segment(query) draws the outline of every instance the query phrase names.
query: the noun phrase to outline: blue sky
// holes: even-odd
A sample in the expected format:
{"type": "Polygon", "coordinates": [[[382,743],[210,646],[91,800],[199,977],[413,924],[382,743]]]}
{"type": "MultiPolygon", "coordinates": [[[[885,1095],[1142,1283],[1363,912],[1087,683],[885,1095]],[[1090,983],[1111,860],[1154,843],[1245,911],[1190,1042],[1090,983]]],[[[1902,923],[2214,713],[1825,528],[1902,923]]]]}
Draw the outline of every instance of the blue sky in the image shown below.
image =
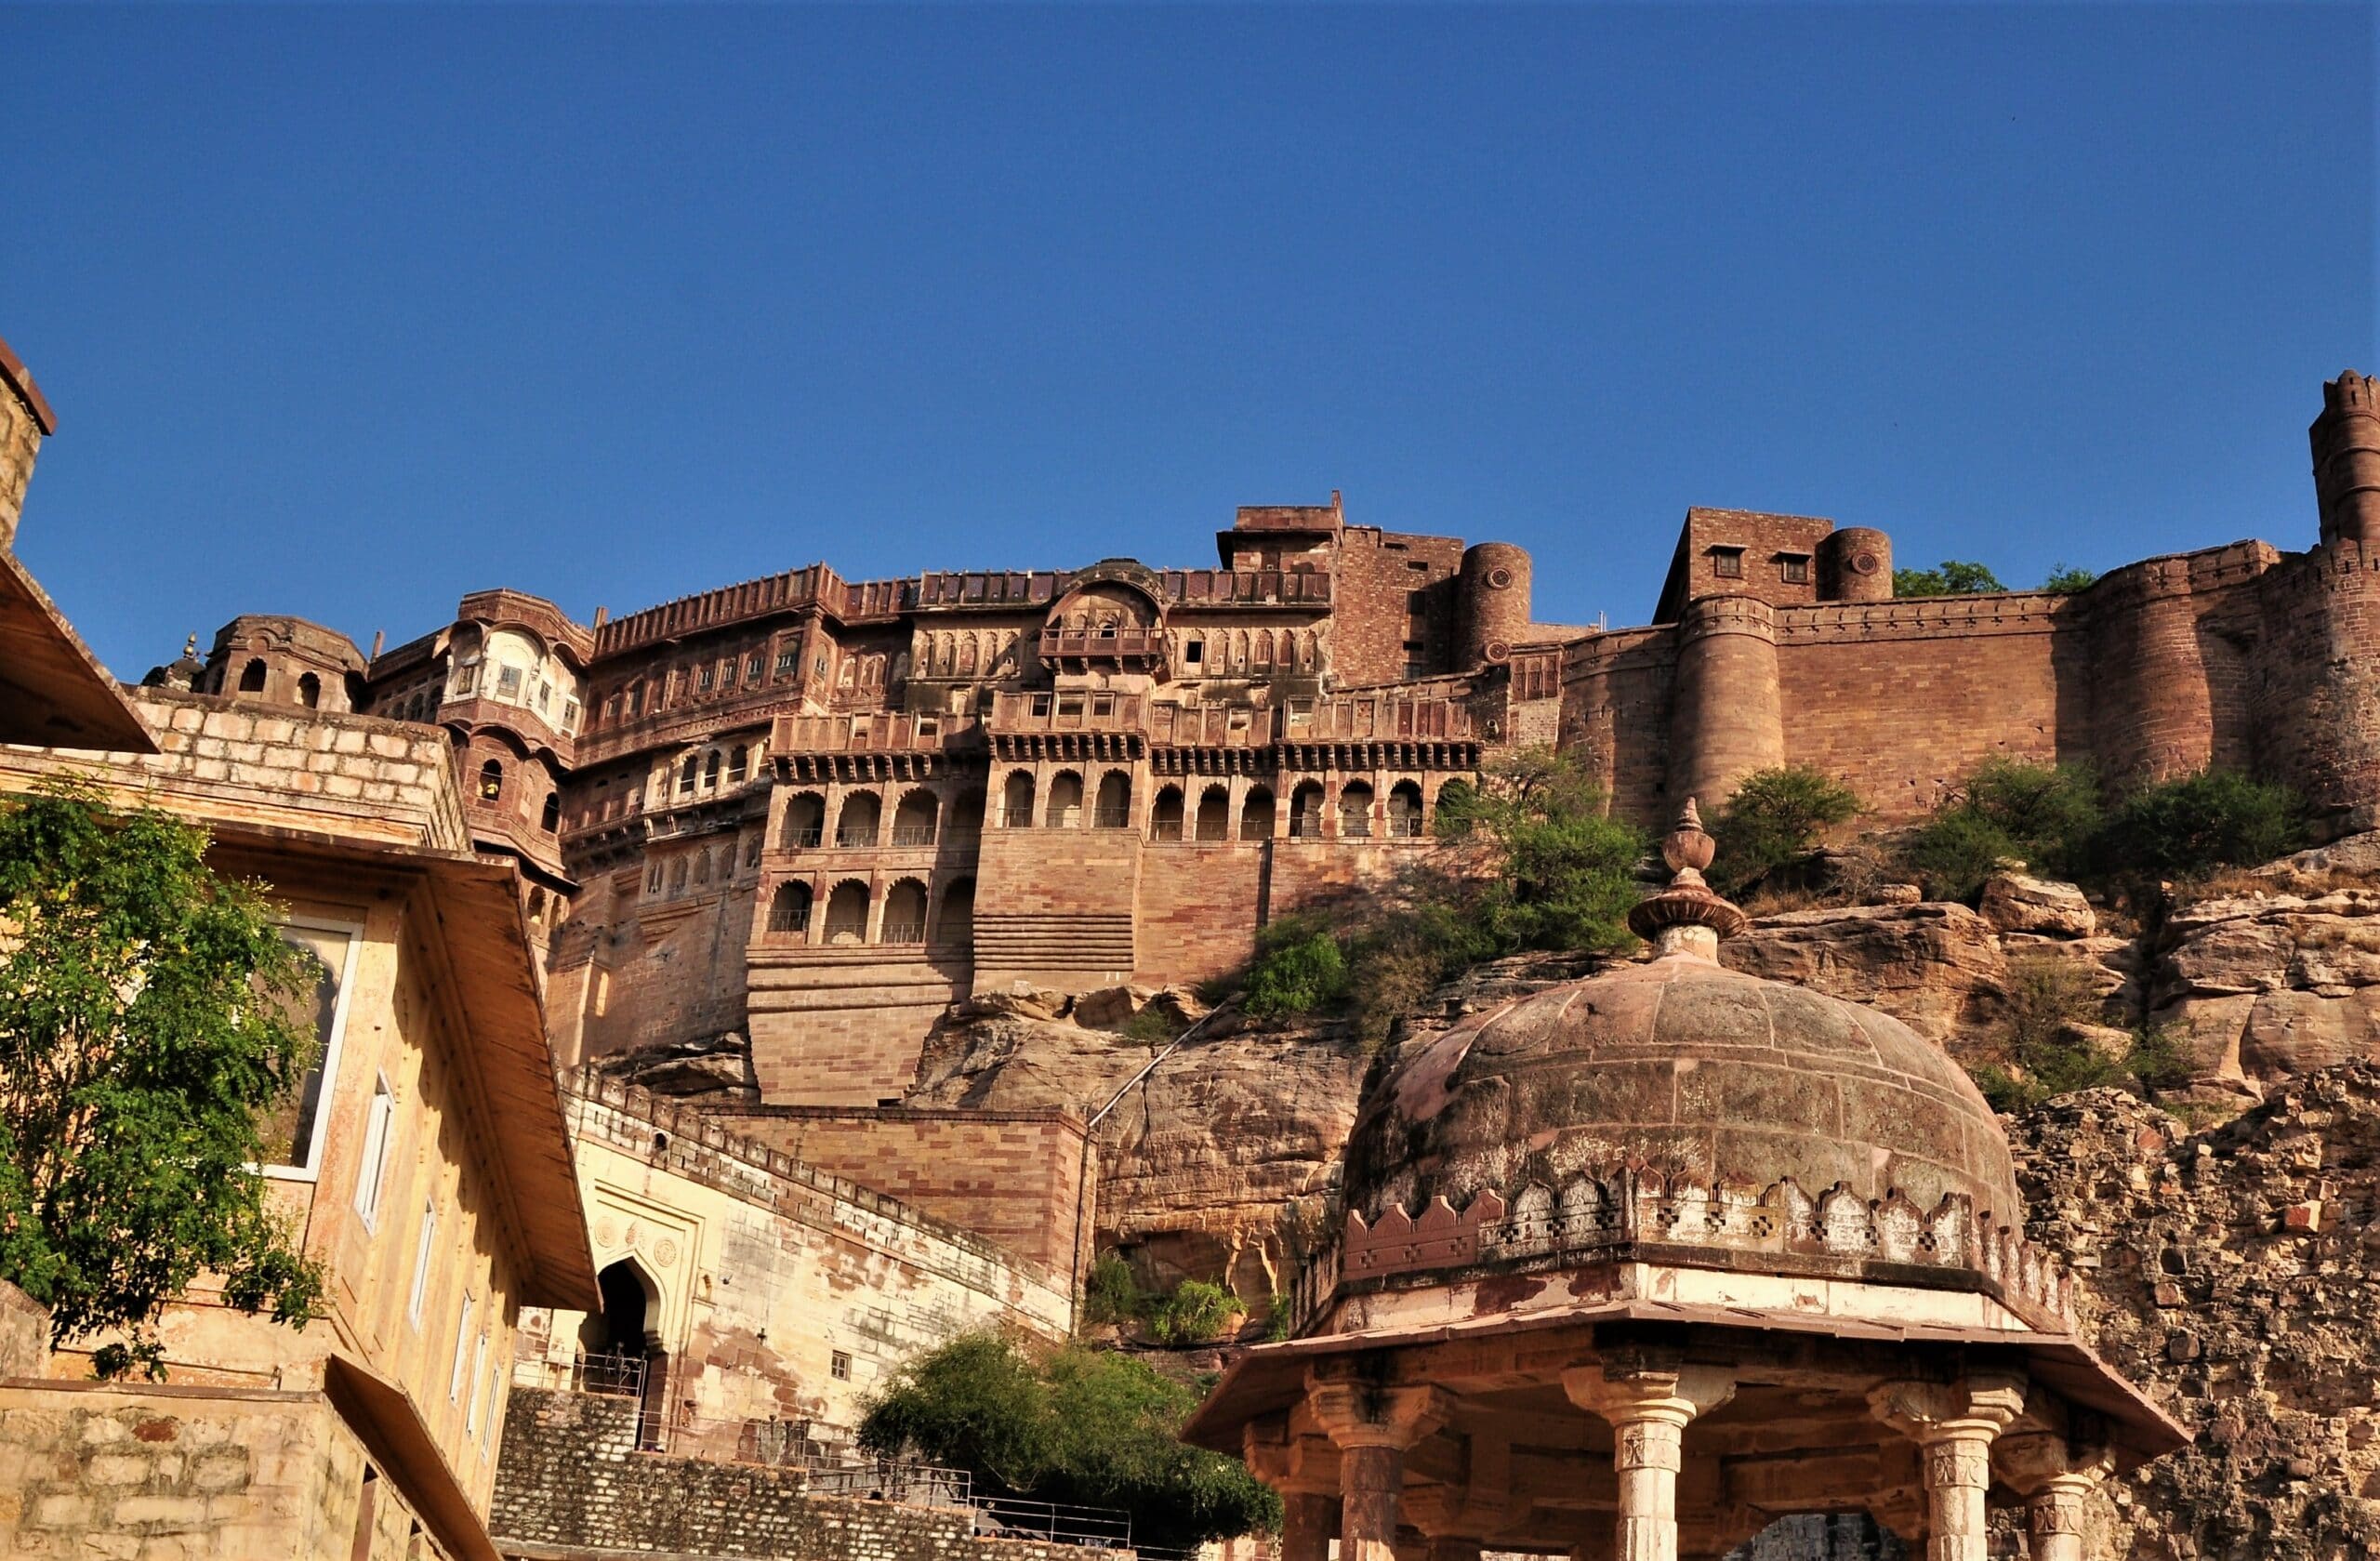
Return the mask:
{"type": "Polygon", "coordinates": [[[132,677],[238,611],[292,612],[393,642],[437,626],[465,590],[505,584],[552,597],[581,619],[825,558],[853,579],[945,567],[1205,562],[1236,503],[1345,501],[1354,521],[1529,546],[1541,619],[1643,621],[1689,503],[1799,510],[1892,530],[1901,562],[1982,558],[2012,581],[2256,536],[2299,549],[2315,534],[2305,429],[2340,367],[2375,368],[2373,11],[2360,6],[1903,7],[222,9],[0,9],[13,151],[0,165],[0,324],[60,412],[31,491],[20,551],[112,667],[132,677]]]}

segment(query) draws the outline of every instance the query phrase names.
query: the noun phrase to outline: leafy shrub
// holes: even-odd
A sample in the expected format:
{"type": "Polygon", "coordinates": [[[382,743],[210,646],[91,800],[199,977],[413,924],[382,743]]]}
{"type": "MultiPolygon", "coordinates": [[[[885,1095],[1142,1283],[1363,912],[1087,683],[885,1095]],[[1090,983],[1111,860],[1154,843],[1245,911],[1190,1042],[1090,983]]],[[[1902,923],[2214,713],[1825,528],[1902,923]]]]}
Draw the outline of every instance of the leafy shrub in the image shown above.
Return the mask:
{"type": "Polygon", "coordinates": [[[1199,1395],[1132,1357],[1078,1344],[1038,1352],[997,1333],[962,1335],[908,1363],[868,1405],[857,1435],[862,1448],[879,1457],[909,1456],[969,1471],[985,1490],[1030,1500],[1126,1508],[1134,1515],[1134,1539],[1148,1545],[1188,1550],[1206,1540],[1278,1528],[1279,1502],[1235,1460],[1184,1446],[1175,1436],[1199,1395]]]}
{"type": "Polygon", "coordinates": [[[2054,567],[2040,588],[2043,591],[2056,594],[2075,594],[2093,585],[2097,577],[2095,572],[2084,568],[2069,566],[2061,562],[2054,567]]]}
{"type": "Polygon", "coordinates": [[[1441,839],[1468,844],[1479,854],[1472,882],[1451,892],[1447,905],[1476,936],[1484,952],[1509,953],[1527,949],[1591,951],[1624,948],[1634,941],[1624,921],[1638,896],[1633,870],[1650,844],[1642,831],[1607,814],[1606,796],[1568,754],[1540,746],[1500,758],[1486,769],[1480,786],[1450,798],[1442,792],[1435,819],[1441,839]]]}
{"type": "Polygon", "coordinates": [[[1807,855],[1829,827],[1848,822],[1861,811],[1856,793],[1811,765],[1792,765],[1757,771],[1744,777],[1734,796],[1719,811],[1710,829],[1718,848],[1712,871],[1713,887],[1730,896],[1776,869],[1807,855]]]}
{"type": "Polygon", "coordinates": [[[1287,1340],[1291,1334],[1291,1298],[1288,1293],[1276,1290],[1268,1295],[1263,1339],[1265,1343],[1277,1343],[1287,1340]]]}
{"type": "Polygon", "coordinates": [[[2142,788],[2122,800],[2108,819],[2098,851],[2110,875],[2145,880],[2202,876],[2223,866],[2260,864],[2302,849],[2307,838],[2303,805],[2290,789],[2228,771],[2209,770],[2142,788]]]}
{"type": "Polygon", "coordinates": [[[1150,1313],[1150,1328],[1160,1342],[1174,1344],[1210,1343],[1222,1337],[1236,1316],[1245,1316],[1246,1308],[1236,1296],[1221,1286],[1207,1281],[1186,1280],[1150,1313]]]}
{"type": "Polygon", "coordinates": [[[1255,959],[1248,971],[1242,1006],[1245,1012],[1259,1018],[1298,1017],[1335,1006],[1347,993],[1347,970],[1342,946],[1318,916],[1300,915],[1279,918],[1259,932],[1255,959]]]}
{"type": "Polygon", "coordinates": [[[2047,764],[1997,757],[1984,761],[1937,813],[1908,839],[1901,854],[1933,898],[1971,899],[2002,858],[2019,858],[2045,872],[2067,877],[2085,873],[2104,818],[2096,777],[2086,766],[2047,764]]]}
{"type": "Polygon", "coordinates": [[[1437,985],[1460,968],[1494,951],[1483,933],[1445,903],[1427,901],[1408,909],[1388,913],[1348,940],[1352,1018],[1355,1034],[1368,1047],[1377,1048],[1388,1040],[1396,1020],[1411,1011],[1437,985]]]}
{"type": "Polygon", "coordinates": [[[1945,561],[1935,569],[1897,568],[1894,572],[1894,594],[1897,597],[1926,597],[2005,591],[2007,588],[1988,566],[1973,561],[1945,561]]]}
{"type": "Polygon", "coordinates": [[[2007,985],[2007,1007],[1995,1038],[1996,1060],[1975,1070],[1976,1081],[1996,1111],[2021,1111],[2058,1094],[2122,1082],[2127,1070],[2074,1027],[2102,1024],[2105,1009],[2089,972],[2077,961],[2049,956],[2012,961],[2007,985]]]}
{"type": "Polygon", "coordinates": [[[1140,1317],[1147,1302],[1128,1263],[1118,1254],[1111,1250],[1097,1256],[1085,1280],[1083,1314],[1086,1321],[1095,1324],[1123,1324],[1140,1317]]]}
{"type": "Polygon", "coordinates": [[[2170,1027],[2163,1025],[2149,1025],[2137,1030],[2125,1065],[2143,1089],[2152,1092],[2178,1088],[2189,1081],[2195,1072],[2190,1055],[2170,1027]]]}
{"type": "Polygon", "coordinates": [[[1151,1045],[1161,1045],[1173,1039],[1183,1027],[1174,1016],[1165,1009],[1152,1003],[1131,1016],[1118,1032],[1127,1038],[1151,1045]]]}

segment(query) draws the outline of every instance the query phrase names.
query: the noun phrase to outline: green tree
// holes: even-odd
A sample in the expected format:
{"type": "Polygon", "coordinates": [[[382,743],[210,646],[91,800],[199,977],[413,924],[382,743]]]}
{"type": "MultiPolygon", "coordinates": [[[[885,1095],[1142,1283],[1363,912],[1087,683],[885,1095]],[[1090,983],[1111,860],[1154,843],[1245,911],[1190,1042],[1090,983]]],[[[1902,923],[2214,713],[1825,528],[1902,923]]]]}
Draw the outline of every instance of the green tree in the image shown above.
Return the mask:
{"type": "Polygon", "coordinates": [[[1131,1356],[1074,1345],[1041,1353],[997,1333],[963,1335],[908,1363],[869,1405],[858,1431],[860,1445],[877,1456],[910,1456],[969,1471],[986,1494],[1120,1508],[1132,1514],[1135,1541],[1185,1550],[1207,1540],[1278,1528],[1278,1502],[1238,1462],[1182,1445],[1176,1435],[1197,1401],[1197,1393],[1131,1356]]]}
{"type": "Polygon", "coordinates": [[[2146,880],[2201,876],[2221,866],[2260,864],[2302,849],[2308,839],[2303,805],[2289,788],[2228,771],[2207,770],[2141,788],[2123,799],[2109,815],[2097,850],[2107,871],[2117,879],[2146,880]]]}
{"type": "Polygon", "coordinates": [[[1258,932],[1256,955],[1248,973],[1242,1002],[1243,1012],[1259,1018],[1299,1017],[1333,1007],[1346,996],[1347,974],[1342,946],[1318,915],[1282,916],[1258,932]]]}
{"type": "Polygon", "coordinates": [[[112,1331],[122,1336],[94,1352],[98,1374],[164,1373],[155,1323],[162,1307],[205,1273],[218,1277],[231,1305],[295,1326],[315,1315],[322,1277],[270,1208],[257,1166],[269,1158],[260,1131],[267,1114],[288,1101],[311,1063],[312,1033],[294,1014],[311,984],[258,887],[223,879],[205,865],[206,833],[154,809],[112,814],[88,787],[58,782],[0,805],[0,1273],[50,1310],[55,1344],[112,1331]]]}
{"type": "Polygon", "coordinates": [[[1987,565],[1977,562],[1946,560],[1934,569],[1897,568],[1894,572],[1894,592],[1897,597],[1926,597],[1963,594],[2002,592],[2008,589],[1987,565]]]}
{"type": "Polygon", "coordinates": [[[1459,911],[1483,940],[1485,952],[1506,953],[1526,949],[1614,950],[1634,942],[1624,919],[1638,896],[1633,870],[1650,845],[1643,831],[1606,814],[1605,795],[1567,754],[1540,746],[1499,758],[1488,767],[1478,786],[1452,798],[1441,793],[1436,816],[1439,838],[1475,848],[1481,858],[1459,911]]]}
{"type": "Polygon", "coordinates": [[[2055,594],[2074,594],[2090,587],[2097,577],[2095,572],[2084,568],[2070,566],[2061,562],[2054,567],[2040,589],[2043,591],[2055,594]]]}
{"type": "Polygon", "coordinates": [[[1710,829],[1718,848],[1712,871],[1713,887],[1731,896],[1777,868],[1803,858],[1816,847],[1826,829],[1848,822],[1861,811],[1858,794],[1813,766],[1792,765],[1756,771],[1743,778],[1732,798],[1717,812],[1710,829]]]}
{"type": "Polygon", "coordinates": [[[2046,764],[1995,756],[1980,764],[1935,815],[1910,836],[1901,853],[1931,896],[1963,900],[1976,893],[2002,859],[2018,859],[2052,874],[2079,877],[2086,873],[2104,817],[2098,781],[2088,766],[2046,764]]]}

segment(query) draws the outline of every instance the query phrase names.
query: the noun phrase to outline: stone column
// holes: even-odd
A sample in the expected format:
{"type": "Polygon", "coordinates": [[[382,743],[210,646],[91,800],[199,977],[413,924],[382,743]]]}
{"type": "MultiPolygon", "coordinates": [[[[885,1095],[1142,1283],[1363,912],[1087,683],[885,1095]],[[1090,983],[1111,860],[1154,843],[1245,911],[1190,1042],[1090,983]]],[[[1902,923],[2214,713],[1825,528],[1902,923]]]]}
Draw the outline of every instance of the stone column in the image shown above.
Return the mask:
{"type": "Polygon", "coordinates": [[[1327,1492],[1285,1492],[1283,1498],[1284,1519],[1280,1541],[1280,1561],[1329,1561],[1329,1545],[1336,1524],[1337,1504],[1327,1492]]]}
{"type": "Polygon", "coordinates": [[[1420,1386],[1386,1386],[1352,1380],[1310,1381],[1306,1402],[1317,1425],[1341,1450],[1340,1561],[1394,1561],[1405,1453],[1445,1422],[1448,1407],[1437,1389],[1420,1386]]]}
{"type": "Polygon", "coordinates": [[[1614,1432],[1619,1505],[1615,1540],[1616,1561],[1677,1561],[1676,1485],[1683,1464],[1683,1431],[1689,1421],[1733,1397],[1734,1382],[1722,1369],[1683,1366],[1673,1369],[1623,1369],[1608,1365],[1577,1368],[1563,1373],[1563,1386],[1573,1402],[1607,1422],[1614,1432]]]}
{"type": "Polygon", "coordinates": [[[1985,1496],[1990,1481],[1990,1450],[1995,1438],[2024,1408],[2026,1380],[2015,1374],[1979,1373],[1950,1382],[1901,1382],[1882,1384],[1871,1392],[1870,1402],[1878,1418],[1919,1444],[1928,1523],[1927,1561],[1987,1561],[1985,1496]]]}
{"type": "Polygon", "coordinates": [[[2061,1434],[2028,1434],[2003,1438],[1991,1449],[1994,1470],[2003,1481],[2028,1499],[2030,1561],[2085,1561],[2084,1522],[2086,1499],[2111,1466],[2104,1447],[2077,1445],[2061,1434]]]}

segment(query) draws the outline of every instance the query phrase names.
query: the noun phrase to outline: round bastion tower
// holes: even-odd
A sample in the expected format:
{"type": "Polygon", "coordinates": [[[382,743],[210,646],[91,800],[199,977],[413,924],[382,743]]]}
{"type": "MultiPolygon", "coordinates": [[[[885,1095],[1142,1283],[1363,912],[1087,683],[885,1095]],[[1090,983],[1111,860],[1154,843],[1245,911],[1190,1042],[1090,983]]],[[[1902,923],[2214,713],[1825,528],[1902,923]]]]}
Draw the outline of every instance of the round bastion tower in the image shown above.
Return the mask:
{"type": "Polygon", "coordinates": [[[2344,370],[2337,379],[2324,384],[2324,409],[2309,430],[2320,512],[2320,538],[2325,545],[2341,540],[2380,544],[2380,379],[2344,370]]]}
{"type": "Polygon", "coordinates": [[[1677,662],[1668,773],[1670,796],[1700,798],[1717,806],[1730,797],[1746,774],[1783,764],[1785,752],[1775,609],[1765,602],[1744,595],[1699,598],[1686,604],[1677,628],[1677,662]]]}
{"type": "Polygon", "coordinates": [[[1887,602],[1893,598],[1893,558],[1890,537],[1885,532],[1871,527],[1848,526],[1832,531],[1821,540],[1818,548],[1818,598],[1821,602],[1887,602]]]}
{"type": "Polygon", "coordinates": [[[1461,639],[1456,665],[1465,668],[1501,664],[1509,659],[1513,646],[1527,638],[1532,616],[1530,556],[1525,549],[1509,543],[1485,542],[1468,548],[1462,557],[1459,575],[1461,639]]]}

